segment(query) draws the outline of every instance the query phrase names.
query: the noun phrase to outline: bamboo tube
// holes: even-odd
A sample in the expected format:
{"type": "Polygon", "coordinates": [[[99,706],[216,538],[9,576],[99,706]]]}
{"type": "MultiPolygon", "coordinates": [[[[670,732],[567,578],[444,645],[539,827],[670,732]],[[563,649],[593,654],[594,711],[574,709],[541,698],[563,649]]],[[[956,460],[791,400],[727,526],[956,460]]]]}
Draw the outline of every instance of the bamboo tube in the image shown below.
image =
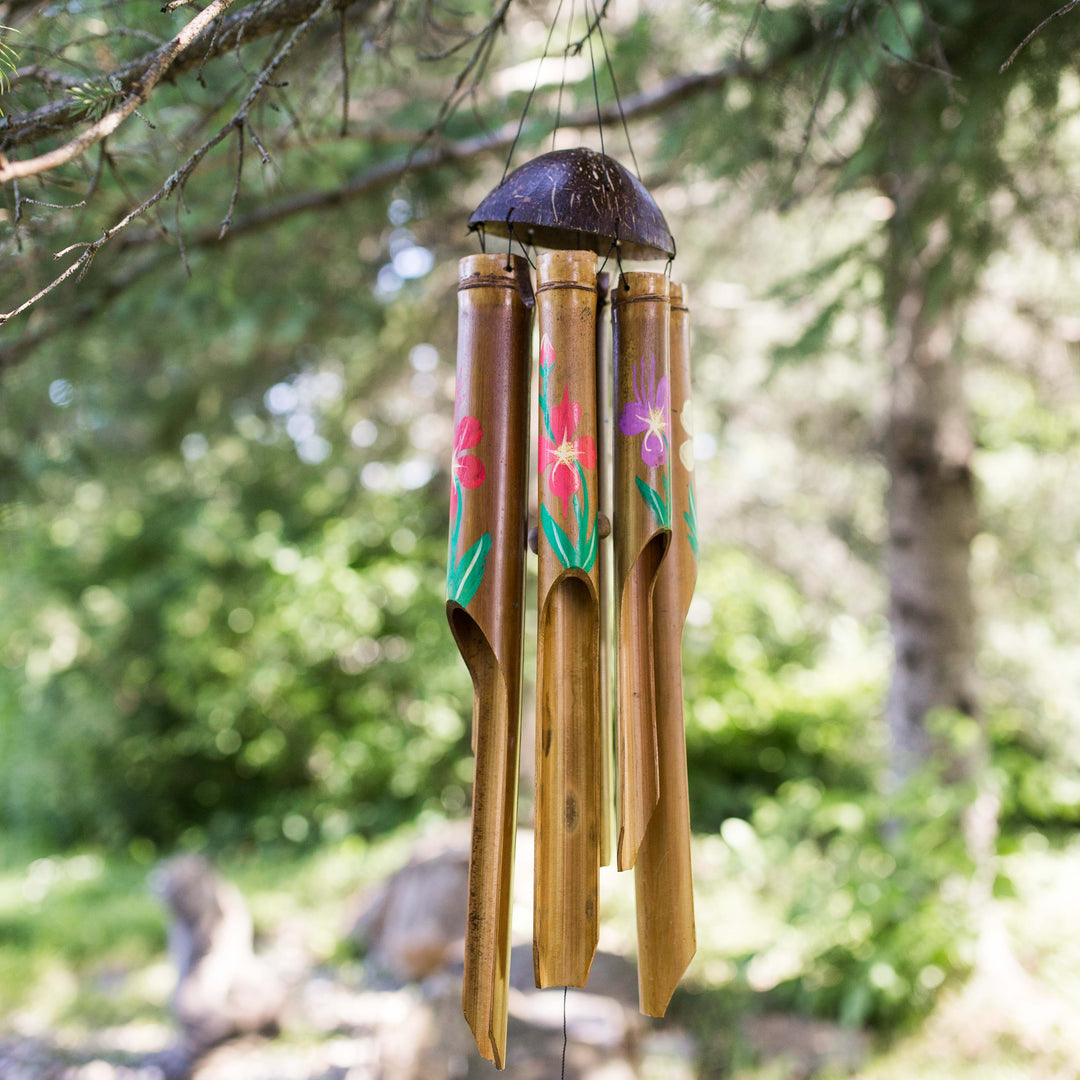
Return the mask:
{"type": "Polygon", "coordinates": [[[639,850],[635,870],[640,1011],[652,1016],[663,1016],[678,983],[697,949],[691,871],[690,828],[684,726],[681,648],[683,630],[697,575],[696,506],[693,491],[693,460],[690,388],[688,311],[683,286],[671,282],[670,350],[672,538],[669,550],[659,570],[653,592],[653,648],[659,769],[659,798],[639,850]]]}
{"type": "Polygon", "coordinates": [[[528,282],[526,262],[521,257],[496,254],[465,257],[459,264],[459,323],[447,610],[450,626],[474,683],[473,738],[475,760],[463,999],[463,1010],[481,1054],[502,1069],[505,1057],[510,949],[511,890],[516,829],[527,513],[531,320],[531,291],[523,297],[519,282],[528,282]]]}
{"type": "Polygon", "coordinates": [[[596,312],[596,255],[588,251],[554,251],[540,256],[537,266],[537,313],[541,335],[540,378],[538,596],[534,929],[534,970],[537,987],[586,985],[598,940],[597,894],[599,854],[600,772],[599,721],[599,513],[597,479],[595,356],[596,312]]]}
{"type": "Polygon", "coordinates": [[[609,274],[602,272],[597,275],[596,351],[597,447],[597,501],[601,516],[601,532],[597,560],[599,590],[600,632],[599,676],[600,680],[600,866],[606,866],[612,863],[613,834],[612,817],[614,803],[613,786],[612,705],[611,682],[611,584],[612,564],[610,547],[611,497],[611,465],[612,425],[611,421],[612,369],[608,362],[604,328],[603,310],[609,299],[609,274]]]}
{"type": "Polygon", "coordinates": [[[669,304],[667,279],[659,272],[634,272],[622,276],[613,301],[616,411],[613,464],[616,662],[616,740],[618,812],[617,860],[620,871],[632,868],[659,795],[653,656],[652,590],[671,536],[669,353],[669,304]]]}

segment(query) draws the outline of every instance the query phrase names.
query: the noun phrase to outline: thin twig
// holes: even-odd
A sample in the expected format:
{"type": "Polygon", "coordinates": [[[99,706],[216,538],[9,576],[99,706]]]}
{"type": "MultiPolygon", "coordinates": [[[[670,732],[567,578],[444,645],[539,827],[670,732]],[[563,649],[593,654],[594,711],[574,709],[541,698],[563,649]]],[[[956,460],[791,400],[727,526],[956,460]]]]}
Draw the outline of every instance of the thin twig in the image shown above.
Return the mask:
{"type": "Polygon", "coordinates": [[[247,121],[248,132],[253,143],[260,154],[263,166],[272,164],[272,157],[259,138],[253,126],[247,121]]]}
{"type": "Polygon", "coordinates": [[[235,0],[212,0],[211,4],[191,20],[172,40],[159,50],[155,60],[127,98],[115,109],[78,136],[62,146],[39,156],[0,167],[0,183],[45,172],[84,154],[89,148],[110,134],[147,99],[178,55],[200,35],[212,21],[225,11],[235,0]]]}
{"type": "MultiPolygon", "coordinates": [[[[165,77],[165,81],[172,81],[209,60],[234,52],[241,70],[252,79],[256,74],[243,64],[240,48],[270,35],[289,30],[303,23],[319,5],[319,0],[255,0],[244,7],[227,12],[220,20],[220,26],[215,36],[203,35],[193,41],[174,61],[165,77]]],[[[43,139],[63,135],[85,120],[84,108],[70,94],[26,113],[9,115],[0,127],[0,147],[7,148],[37,144],[43,139]]],[[[78,85],[87,88],[105,82],[112,86],[120,86],[125,95],[140,82],[157,58],[160,49],[154,49],[106,73],[87,72],[87,79],[78,85]]],[[[382,10],[378,0],[338,0],[343,4],[368,16],[382,10]]],[[[55,50],[39,49],[45,56],[55,56],[55,50]]],[[[69,59],[64,61],[77,67],[82,67],[69,59]]],[[[34,49],[34,45],[28,44],[22,48],[34,49]]]]}
{"type": "Polygon", "coordinates": [[[23,313],[77,272],[80,280],[102,246],[151,208],[182,186],[209,151],[221,142],[242,118],[246,118],[250,107],[271,81],[273,74],[290,54],[297,43],[324,13],[332,0],[323,0],[313,13],[295,29],[288,39],[263,67],[237,112],[223,127],[196,149],[182,166],[171,174],[157,191],[106,231],[96,240],[87,244],[79,258],[55,279],[18,307],[6,313],[0,313],[0,326],[23,313]]]}
{"type": "Polygon", "coordinates": [[[760,0],[755,8],[740,44],[739,56],[741,60],[746,60],[746,54],[747,46],[755,31],[759,22],[762,11],[767,10],[767,0],[760,0]]]}
{"type": "Polygon", "coordinates": [[[458,75],[451,90],[442,103],[435,119],[415,145],[414,152],[418,152],[430,138],[442,129],[468,91],[463,89],[470,75],[475,70],[477,79],[481,77],[490,54],[490,46],[498,29],[503,25],[513,0],[501,0],[499,7],[479,35],[480,41],[458,75]]]}
{"type": "Polygon", "coordinates": [[[811,142],[818,115],[832,81],[832,77],[839,51],[840,45],[846,34],[852,12],[858,0],[849,0],[841,16],[834,33],[825,69],[806,123],[801,146],[794,160],[788,189],[793,191],[795,182],[811,142]]]}
{"type": "Polygon", "coordinates": [[[340,57],[342,73],[342,93],[341,116],[340,137],[344,138],[348,132],[349,99],[350,93],[350,76],[348,63],[346,9],[343,7],[339,9],[340,19],[339,29],[340,57]]]}
{"type": "Polygon", "coordinates": [[[175,232],[178,249],[182,264],[189,279],[192,277],[192,273],[183,237],[183,232],[180,217],[181,208],[183,204],[183,187],[181,186],[178,198],[175,203],[175,232]]]}
{"type": "Polygon", "coordinates": [[[82,207],[86,205],[86,200],[84,199],[76,203],[70,204],[58,204],[39,200],[27,197],[22,197],[21,204],[29,204],[54,209],[72,209],[82,207]]]}
{"type": "Polygon", "coordinates": [[[219,240],[223,239],[232,221],[232,217],[236,204],[242,180],[244,151],[244,123],[242,119],[237,125],[238,140],[237,159],[237,167],[234,185],[232,193],[225,218],[222,220],[218,236],[219,240]]]}
{"type": "Polygon", "coordinates": [[[1038,24],[1017,46],[999,69],[999,73],[1004,73],[1012,64],[1022,50],[1050,23],[1056,19],[1068,13],[1080,5],[1080,0],[1070,0],[1038,24]]]}

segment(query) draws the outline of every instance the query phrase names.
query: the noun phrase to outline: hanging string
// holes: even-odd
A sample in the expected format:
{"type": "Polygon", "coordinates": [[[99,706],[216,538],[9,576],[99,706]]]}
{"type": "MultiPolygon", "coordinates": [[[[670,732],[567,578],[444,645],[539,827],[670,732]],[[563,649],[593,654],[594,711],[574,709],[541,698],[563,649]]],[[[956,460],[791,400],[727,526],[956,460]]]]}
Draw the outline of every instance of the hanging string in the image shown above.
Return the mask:
{"type": "Polygon", "coordinates": [[[521,117],[505,163],[501,183],[505,181],[516,145],[520,137],[530,105],[538,85],[544,62],[548,56],[552,38],[564,1],[559,0],[547,37],[541,59],[538,63],[533,85],[527,97],[521,117]]]}
{"type": "MultiPolygon", "coordinates": [[[[555,151],[556,137],[561,121],[561,105],[566,81],[568,60],[571,50],[571,37],[576,4],[576,0],[571,0],[570,14],[568,19],[566,41],[564,46],[563,55],[562,75],[557,100],[557,106],[555,122],[552,132],[552,151],[555,151]]],[[[588,14],[586,9],[586,23],[588,14]]]]}
{"type": "Polygon", "coordinates": [[[613,66],[603,32],[601,17],[596,5],[596,0],[593,0],[593,7],[597,17],[595,25],[599,34],[604,53],[606,63],[614,94],[616,103],[637,179],[641,180],[641,173],[632,144],[629,130],[617,84],[613,66]]]}
{"type": "Polygon", "coordinates": [[[563,1041],[561,1071],[561,1080],[565,1080],[566,1072],[566,1059],[568,1038],[567,1031],[567,1001],[568,987],[564,985],[563,1006],[563,1041]]]}
{"type": "Polygon", "coordinates": [[[609,191],[613,190],[608,171],[606,154],[604,144],[603,127],[599,96],[597,76],[594,52],[592,41],[592,31],[590,30],[587,36],[590,58],[590,62],[596,110],[597,121],[606,189],[609,191]]]}
{"type": "Polygon", "coordinates": [[[672,252],[667,261],[665,268],[665,275],[670,281],[670,277],[673,263],[677,255],[677,247],[674,235],[671,235],[672,252]]]}

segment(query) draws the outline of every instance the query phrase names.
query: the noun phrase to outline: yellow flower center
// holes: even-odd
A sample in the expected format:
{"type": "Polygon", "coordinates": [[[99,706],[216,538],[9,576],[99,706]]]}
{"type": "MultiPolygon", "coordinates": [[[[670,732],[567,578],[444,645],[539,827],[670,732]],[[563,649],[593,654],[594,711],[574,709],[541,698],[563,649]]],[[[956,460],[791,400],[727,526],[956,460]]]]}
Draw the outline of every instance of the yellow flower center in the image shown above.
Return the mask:
{"type": "Polygon", "coordinates": [[[562,465],[572,469],[579,455],[574,443],[567,439],[565,439],[555,450],[555,456],[556,460],[552,470],[562,465]]]}
{"type": "Polygon", "coordinates": [[[661,408],[654,408],[650,410],[648,420],[648,431],[645,438],[654,434],[663,438],[666,427],[664,410],[661,408]]]}

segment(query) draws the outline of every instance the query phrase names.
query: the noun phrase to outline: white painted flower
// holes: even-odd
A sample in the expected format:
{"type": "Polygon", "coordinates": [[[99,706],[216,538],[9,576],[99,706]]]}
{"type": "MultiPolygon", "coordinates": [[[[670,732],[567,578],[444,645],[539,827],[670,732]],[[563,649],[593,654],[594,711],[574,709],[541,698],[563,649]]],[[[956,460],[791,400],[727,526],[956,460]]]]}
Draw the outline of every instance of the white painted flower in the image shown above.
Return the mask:
{"type": "Polygon", "coordinates": [[[680,445],[679,456],[683,465],[687,470],[692,472],[694,467],[693,428],[692,401],[686,400],[679,414],[681,426],[689,437],[680,445]]]}

